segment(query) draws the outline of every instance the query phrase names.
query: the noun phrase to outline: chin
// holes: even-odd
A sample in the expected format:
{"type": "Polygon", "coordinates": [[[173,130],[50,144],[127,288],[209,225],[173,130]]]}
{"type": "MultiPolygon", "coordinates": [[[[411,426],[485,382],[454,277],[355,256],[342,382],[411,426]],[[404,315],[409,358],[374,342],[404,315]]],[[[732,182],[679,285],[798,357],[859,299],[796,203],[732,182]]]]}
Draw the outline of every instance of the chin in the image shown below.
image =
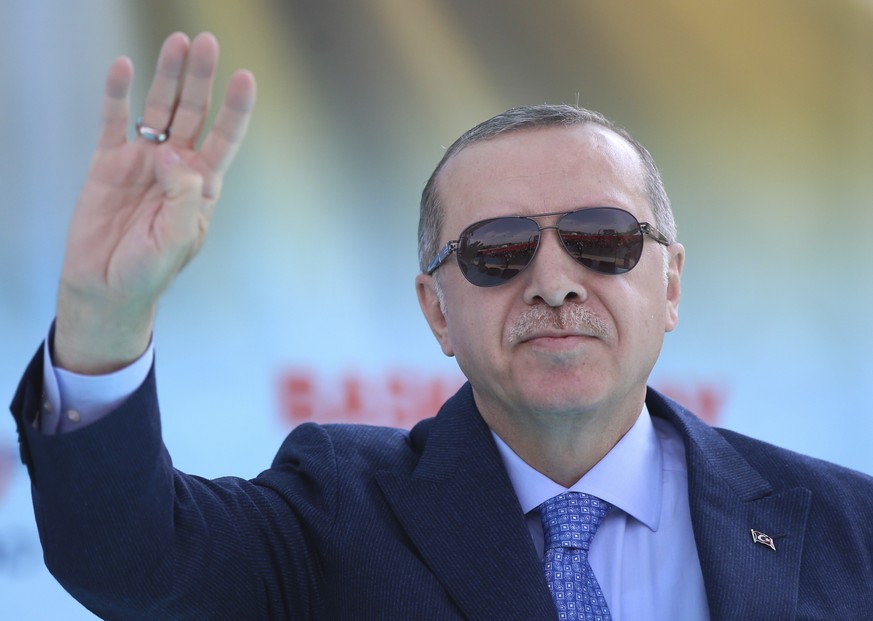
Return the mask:
{"type": "Polygon", "coordinates": [[[545,385],[531,387],[526,390],[522,387],[525,401],[530,409],[545,413],[570,415],[594,408],[604,401],[604,393],[593,386],[566,383],[562,385],[556,385],[551,382],[545,385]]]}
{"type": "Polygon", "coordinates": [[[572,369],[555,367],[542,370],[538,373],[528,373],[518,378],[515,389],[531,407],[554,412],[577,413],[583,411],[597,410],[612,411],[623,408],[645,396],[645,382],[639,383],[631,380],[630,368],[621,373],[615,366],[606,364],[602,366],[592,364],[577,366],[572,369]],[[642,385],[642,391],[635,387],[642,385]]]}

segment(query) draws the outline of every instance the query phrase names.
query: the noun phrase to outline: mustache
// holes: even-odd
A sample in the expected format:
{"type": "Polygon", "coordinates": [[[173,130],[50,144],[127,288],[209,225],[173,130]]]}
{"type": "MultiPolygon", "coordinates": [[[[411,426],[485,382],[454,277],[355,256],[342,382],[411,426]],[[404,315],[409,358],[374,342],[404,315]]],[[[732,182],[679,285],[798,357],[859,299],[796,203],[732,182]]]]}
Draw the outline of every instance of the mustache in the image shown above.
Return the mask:
{"type": "Polygon", "coordinates": [[[607,322],[597,315],[587,307],[579,304],[565,304],[555,308],[543,305],[532,306],[519,315],[513,322],[508,331],[508,339],[510,344],[516,344],[542,332],[555,330],[582,334],[595,337],[604,338],[610,333],[607,322]]]}

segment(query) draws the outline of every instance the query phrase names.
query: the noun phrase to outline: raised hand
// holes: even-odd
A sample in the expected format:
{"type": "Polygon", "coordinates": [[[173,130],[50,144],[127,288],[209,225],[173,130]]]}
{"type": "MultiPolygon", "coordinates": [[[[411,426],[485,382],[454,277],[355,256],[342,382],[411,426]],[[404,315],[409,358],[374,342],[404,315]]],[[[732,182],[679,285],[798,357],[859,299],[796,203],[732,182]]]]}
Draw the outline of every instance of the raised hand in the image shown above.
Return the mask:
{"type": "Polygon", "coordinates": [[[255,99],[255,81],[247,70],[233,74],[215,121],[198,150],[196,146],[207,120],[218,57],[218,43],[211,34],[200,34],[191,43],[184,34],[175,33],[164,42],[142,114],[141,134],[129,141],[126,136],[131,123],[129,96],[134,69],[129,58],[118,58],[109,69],[101,112],[102,124],[98,144],[71,221],[59,293],[53,355],[56,366],[81,373],[106,373],[121,368],[141,355],[149,343],[158,297],[202,246],[224,177],[245,135],[255,99]],[[166,131],[170,137],[162,143],[154,139],[166,131]]]}

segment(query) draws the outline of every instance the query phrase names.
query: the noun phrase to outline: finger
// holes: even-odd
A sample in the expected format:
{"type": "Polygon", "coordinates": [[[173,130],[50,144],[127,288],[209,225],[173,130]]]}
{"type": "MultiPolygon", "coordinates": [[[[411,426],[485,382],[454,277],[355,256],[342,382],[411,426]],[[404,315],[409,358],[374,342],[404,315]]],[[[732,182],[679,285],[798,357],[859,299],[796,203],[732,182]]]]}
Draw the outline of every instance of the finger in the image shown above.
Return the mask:
{"type": "Polygon", "coordinates": [[[256,97],[256,83],[253,75],[249,71],[241,70],[231,76],[222,106],[218,113],[215,123],[207,135],[200,150],[200,156],[204,165],[207,182],[204,188],[204,196],[214,198],[220,185],[222,177],[232,162],[246,134],[256,97]]]}
{"type": "Polygon", "coordinates": [[[114,61],[109,70],[107,76],[101,110],[101,125],[98,146],[103,147],[110,147],[123,144],[126,140],[129,117],[129,93],[133,75],[133,65],[129,58],[121,57],[114,61]]]}
{"type": "Polygon", "coordinates": [[[172,276],[187,263],[202,243],[208,222],[213,210],[214,202],[204,202],[202,198],[203,179],[200,173],[189,166],[170,143],[158,147],[155,159],[155,173],[164,195],[163,206],[152,224],[155,241],[160,247],[164,259],[176,265],[168,276],[172,276]]]}
{"type": "MultiPolygon", "coordinates": [[[[183,211],[196,212],[195,208],[201,204],[201,192],[202,176],[188,165],[174,149],[171,144],[159,146],[155,160],[155,174],[166,198],[167,209],[178,211],[172,218],[177,219],[183,211]]],[[[187,218],[193,217],[189,213],[187,218]]]]}
{"type": "Polygon", "coordinates": [[[171,35],[165,40],[161,50],[152,82],[148,91],[144,108],[142,112],[143,125],[161,132],[170,125],[178,94],[179,87],[189,49],[189,40],[185,34],[177,32],[171,35]]]}
{"type": "Polygon", "coordinates": [[[218,60],[219,48],[217,40],[211,33],[203,33],[195,38],[191,45],[182,93],[174,114],[172,122],[171,140],[179,146],[193,148],[205,124],[210,105],[212,89],[218,60]]]}

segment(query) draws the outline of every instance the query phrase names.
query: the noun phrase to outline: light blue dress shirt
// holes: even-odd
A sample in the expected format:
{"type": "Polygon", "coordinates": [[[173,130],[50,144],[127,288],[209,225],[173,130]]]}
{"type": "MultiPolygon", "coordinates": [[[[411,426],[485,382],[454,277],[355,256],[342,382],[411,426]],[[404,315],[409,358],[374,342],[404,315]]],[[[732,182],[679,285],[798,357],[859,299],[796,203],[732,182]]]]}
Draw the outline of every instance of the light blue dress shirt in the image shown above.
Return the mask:
{"type": "Polygon", "coordinates": [[[606,598],[614,621],[707,621],[709,617],[706,595],[692,527],[688,494],[687,471],[683,439],[667,421],[652,418],[645,407],[634,425],[606,456],[570,488],[565,488],[531,467],[492,431],[500,453],[527,520],[528,527],[539,556],[543,555],[544,537],[537,507],[547,499],[569,490],[592,494],[615,506],[602,522],[593,540],[589,555],[589,561],[606,598]]]}

